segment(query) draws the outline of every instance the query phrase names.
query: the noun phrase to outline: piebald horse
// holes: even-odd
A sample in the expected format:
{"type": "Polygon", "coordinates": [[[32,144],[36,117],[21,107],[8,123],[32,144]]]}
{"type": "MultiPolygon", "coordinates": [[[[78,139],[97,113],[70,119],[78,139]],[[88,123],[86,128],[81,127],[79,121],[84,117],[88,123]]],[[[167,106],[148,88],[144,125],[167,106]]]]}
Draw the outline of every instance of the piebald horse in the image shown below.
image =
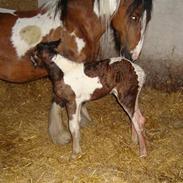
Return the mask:
{"type": "MultiPolygon", "coordinates": [[[[31,54],[35,47],[40,42],[61,39],[62,43],[58,48],[59,53],[68,58],[77,62],[89,62],[95,58],[99,59],[119,55],[123,55],[134,60],[138,58],[143,44],[144,36],[147,25],[151,18],[152,0],[83,0],[82,2],[79,0],[53,0],[48,2],[45,6],[34,11],[25,12],[13,11],[4,11],[0,15],[0,23],[1,27],[0,32],[0,79],[7,81],[21,83],[27,81],[35,80],[45,76],[48,74],[44,68],[34,68],[31,62],[31,54]]],[[[50,112],[49,132],[54,142],[62,144],[67,142],[70,137],[69,133],[64,128],[60,116],[60,108],[53,102],[50,112]]],[[[89,117],[85,108],[82,110],[85,117],[89,118],[89,117]]]]}

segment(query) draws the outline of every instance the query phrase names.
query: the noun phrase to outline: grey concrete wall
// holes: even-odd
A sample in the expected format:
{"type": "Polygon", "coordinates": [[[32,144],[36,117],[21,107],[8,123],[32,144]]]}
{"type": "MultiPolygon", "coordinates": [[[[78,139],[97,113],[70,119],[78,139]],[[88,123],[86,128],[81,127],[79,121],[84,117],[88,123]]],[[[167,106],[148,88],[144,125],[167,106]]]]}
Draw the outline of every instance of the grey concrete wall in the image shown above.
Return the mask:
{"type": "Polygon", "coordinates": [[[140,59],[140,63],[144,68],[147,73],[147,79],[150,84],[159,88],[167,87],[168,89],[172,89],[183,88],[183,0],[154,0],[154,6],[152,14],[152,19],[148,27],[144,45],[140,59]]]}

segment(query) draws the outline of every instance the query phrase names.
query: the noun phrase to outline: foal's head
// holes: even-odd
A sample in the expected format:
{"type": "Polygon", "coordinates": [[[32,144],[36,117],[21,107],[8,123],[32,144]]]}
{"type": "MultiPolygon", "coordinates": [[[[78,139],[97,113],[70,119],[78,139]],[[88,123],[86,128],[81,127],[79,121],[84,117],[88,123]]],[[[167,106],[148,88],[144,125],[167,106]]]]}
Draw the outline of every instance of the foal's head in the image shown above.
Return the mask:
{"type": "Polygon", "coordinates": [[[40,67],[44,66],[48,67],[53,63],[52,59],[57,53],[56,49],[60,43],[62,41],[58,40],[56,41],[46,42],[42,42],[38,44],[33,52],[32,56],[31,57],[32,62],[35,67],[39,66],[40,67]]]}
{"type": "Polygon", "coordinates": [[[152,2],[152,0],[121,0],[119,8],[112,20],[112,25],[117,32],[118,32],[117,36],[119,37],[121,50],[121,54],[130,59],[135,60],[138,58],[142,48],[146,27],[151,18],[152,2]]]}

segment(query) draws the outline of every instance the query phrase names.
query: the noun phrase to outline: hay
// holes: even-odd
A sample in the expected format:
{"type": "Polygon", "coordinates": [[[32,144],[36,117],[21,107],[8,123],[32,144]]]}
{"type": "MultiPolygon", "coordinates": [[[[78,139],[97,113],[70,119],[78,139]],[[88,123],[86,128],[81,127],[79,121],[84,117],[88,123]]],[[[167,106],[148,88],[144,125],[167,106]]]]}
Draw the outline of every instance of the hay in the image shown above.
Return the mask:
{"type": "Polygon", "coordinates": [[[51,86],[49,80],[41,80],[35,82],[19,85],[0,82],[0,162],[0,182],[62,182],[66,183],[73,182],[80,182],[84,183],[93,182],[127,183],[136,182],[183,182],[183,176],[183,95],[179,92],[169,94],[147,88],[143,89],[140,101],[141,107],[147,120],[146,125],[146,134],[148,142],[147,144],[149,154],[147,158],[143,159],[139,158],[138,153],[138,146],[133,144],[131,140],[129,124],[129,119],[117,104],[115,99],[110,96],[104,98],[87,104],[93,121],[88,127],[81,129],[81,146],[85,154],[80,159],[73,161],[69,160],[71,152],[71,143],[63,146],[55,145],[50,141],[47,131],[47,120],[48,112],[51,100],[51,86]]]}

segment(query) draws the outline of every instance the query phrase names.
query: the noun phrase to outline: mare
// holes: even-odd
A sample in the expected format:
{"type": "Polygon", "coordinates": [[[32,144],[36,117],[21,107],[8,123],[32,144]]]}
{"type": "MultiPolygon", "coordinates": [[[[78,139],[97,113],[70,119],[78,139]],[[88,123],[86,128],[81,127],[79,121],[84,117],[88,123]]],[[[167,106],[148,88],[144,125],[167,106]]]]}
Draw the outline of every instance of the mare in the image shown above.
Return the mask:
{"type": "MultiPolygon", "coordinates": [[[[59,53],[68,58],[77,62],[89,62],[98,57],[107,57],[116,56],[121,54],[135,60],[137,59],[140,53],[143,43],[146,27],[151,17],[152,0],[83,0],[82,2],[79,0],[54,0],[50,1],[42,7],[34,11],[23,12],[19,11],[11,11],[0,13],[0,23],[1,27],[0,32],[0,79],[7,81],[21,83],[27,81],[35,80],[48,75],[48,74],[45,68],[34,68],[31,61],[31,54],[35,47],[40,42],[61,39],[62,43],[58,48],[59,53]],[[111,53],[107,50],[116,50],[115,47],[117,47],[117,51],[111,53]],[[117,40],[119,40],[117,44],[110,44],[112,43],[117,40]]],[[[54,142],[62,144],[68,142],[70,134],[63,129],[63,125],[60,116],[60,107],[53,103],[50,112],[49,132],[54,142]]]]}

